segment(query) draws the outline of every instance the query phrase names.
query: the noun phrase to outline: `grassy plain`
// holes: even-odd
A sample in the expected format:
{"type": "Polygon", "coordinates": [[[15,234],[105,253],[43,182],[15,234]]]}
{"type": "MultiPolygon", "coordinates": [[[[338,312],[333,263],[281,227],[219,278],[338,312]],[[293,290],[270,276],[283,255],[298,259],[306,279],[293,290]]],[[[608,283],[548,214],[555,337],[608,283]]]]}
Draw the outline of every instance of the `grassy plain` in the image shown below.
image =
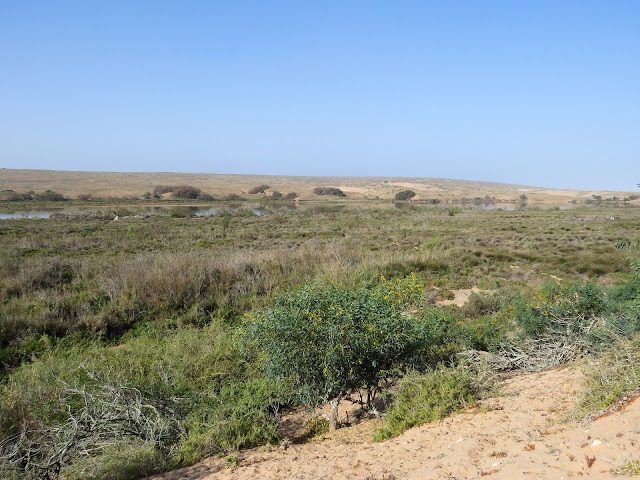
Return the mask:
{"type": "MultiPolygon", "coordinates": [[[[436,199],[443,203],[495,197],[498,202],[521,202],[520,195],[526,195],[528,203],[544,205],[565,205],[574,200],[579,204],[598,196],[604,199],[615,197],[621,201],[633,193],[606,191],[583,191],[498,183],[434,178],[382,177],[309,177],[297,176],[168,173],[76,172],[40,170],[0,169],[0,201],[2,192],[8,190],[20,192],[52,190],[71,198],[90,193],[95,197],[114,198],[120,197],[137,198],[147,192],[152,192],[156,185],[191,185],[218,199],[232,193],[254,199],[262,196],[247,194],[255,186],[265,184],[271,187],[267,193],[277,190],[282,193],[297,192],[303,201],[319,198],[312,193],[315,187],[337,187],[344,191],[349,199],[365,200],[392,199],[399,191],[410,189],[416,192],[415,201],[425,201],[436,199]]],[[[637,205],[639,197],[630,202],[637,205]]]]}
{"type": "MultiPolygon", "coordinates": [[[[235,194],[262,182],[305,195],[318,185],[335,185],[347,193],[347,200],[329,200],[299,210],[265,211],[259,217],[248,210],[208,217],[82,218],[0,220],[0,389],[0,453],[8,472],[18,478],[63,474],[70,478],[108,478],[107,470],[128,479],[195,461],[206,455],[278,440],[273,406],[293,404],[293,393],[260,374],[259,366],[238,355],[233,339],[246,314],[270,307],[276,297],[308,284],[349,289],[378,287],[382,278],[404,278],[414,272],[425,293],[403,313],[429,319],[436,300],[452,297],[452,290],[477,287],[486,293],[475,294],[464,307],[446,306],[436,317],[466,328],[443,351],[496,348],[497,339],[517,339],[518,332],[532,336],[554,330],[538,317],[541,302],[583,321],[592,308],[600,318],[624,319],[631,334],[638,324],[637,285],[626,252],[615,248],[616,239],[636,239],[640,230],[640,209],[630,204],[579,206],[568,210],[531,208],[485,210],[446,204],[453,199],[502,193],[515,202],[525,187],[491,185],[492,190],[474,190],[472,182],[396,179],[306,179],[247,176],[215,176],[219,190],[235,194]],[[391,198],[395,190],[424,186],[425,197],[441,187],[448,200],[438,205],[384,203],[374,197],[391,198]],[[85,444],[74,428],[99,414],[111,418],[110,430],[101,430],[85,444]],[[138,406],[126,424],[115,422],[124,415],[117,405],[138,406]],[[56,449],[62,440],[73,443],[75,451],[63,454],[56,449]],[[27,458],[38,458],[40,467],[29,463],[27,458]]],[[[94,177],[95,191],[116,195],[138,195],[158,184],[190,184],[217,195],[206,176],[167,176],[175,174],[77,174],[72,183],[64,174],[41,172],[48,184],[37,173],[9,181],[2,170],[0,188],[22,191],[50,189],[68,195],[84,192],[94,177]]],[[[592,198],[580,191],[570,198],[592,198]]],[[[417,411],[417,419],[431,417],[417,411]]]]}

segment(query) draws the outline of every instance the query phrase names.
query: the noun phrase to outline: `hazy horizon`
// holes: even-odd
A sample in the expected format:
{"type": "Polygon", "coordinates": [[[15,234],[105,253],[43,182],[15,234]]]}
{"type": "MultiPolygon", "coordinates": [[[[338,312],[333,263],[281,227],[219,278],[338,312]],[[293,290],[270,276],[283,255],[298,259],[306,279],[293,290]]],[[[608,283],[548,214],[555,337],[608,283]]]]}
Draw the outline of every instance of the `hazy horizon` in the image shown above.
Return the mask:
{"type": "Polygon", "coordinates": [[[640,97],[639,93],[640,3],[629,1],[610,3],[587,1],[516,3],[506,1],[486,2],[325,2],[316,5],[285,1],[224,4],[198,1],[185,3],[140,1],[91,4],[71,1],[42,4],[28,1],[0,5],[0,46],[6,74],[0,78],[0,167],[78,171],[161,172],[308,176],[345,176],[443,178],[568,189],[634,191],[640,179],[640,97]]]}

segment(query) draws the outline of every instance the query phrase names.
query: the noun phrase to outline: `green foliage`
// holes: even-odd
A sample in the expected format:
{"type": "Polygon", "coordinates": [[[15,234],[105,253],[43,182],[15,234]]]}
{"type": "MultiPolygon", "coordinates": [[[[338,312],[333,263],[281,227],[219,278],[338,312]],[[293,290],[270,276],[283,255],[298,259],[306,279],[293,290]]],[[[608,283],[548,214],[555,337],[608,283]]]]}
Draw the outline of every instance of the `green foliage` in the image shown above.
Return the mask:
{"type": "Polygon", "coordinates": [[[218,391],[215,407],[195,410],[188,416],[187,423],[189,434],[178,450],[187,463],[193,463],[208,455],[234,451],[267,443],[272,443],[280,439],[274,414],[281,402],[286,401],[288,387],[264,379],[255,379],[242,382],[227,383],[218,391]]]}
{"type": "Polygon", "coordinates": [[[622,475],[627,476],[640,476],[640,460],[630,461],[616,467],[610,471],[613,475],[622,476],[622,475]]]}
{"type": "Polygon", "coordinates": [[[56,202],[65,201],[67,200],[63,195],[51,190],[47,190],[40,194],[34,195],[34,199],[39,201],[56,202]]]}
{"type": "Polygon", "coordinates": [[[315,286],[306,286],[292,294],[275,298],[275,306],[248,316],[237,335],[237,342],[242,351],[256,359],[268,377],[284,379],[295,385],[301,400],[311,403],[325,402],[362,387],[372,390],[378,386],[379,382],[416,355],[425,345],[421,324],[409,316],[402,314],[401,307],[414,299],[419,287],[403,287],[402,282],[384,282],[381,286],[371,289],[364,288],[350,289],[336,287],[322,288],[315,286]]]}
{"type": "Polygon", "coordinates": [[[466,316],[472,318],[478,318],[484,315],[488,315],[496,313],[505,308],[515,299],[516,293],[511,289],[503,289],[498,291],[489,293],[471,293],[468,301],[462,308],[466,316]]]}
{"type": "Polygon", "coordinates": [[[312,436],[318,436],[328,432],[329,430],[329,421],[325,417],[321,416],[314,416],[307,422],[306,427],[308,433],[312,436]]]}
{"type": "Polygon", "coordinates": [[[563,286],[556,284],[548,284],[543,286],[532,300],[528,302],[518,301],[514,303],[513,316],[523,338],[535,338],[545,335],[576,335],[582,332],[583,328],[591,323],[604,313],[606,307],[604,295],[601,288],[592,283],[577,283],[567,286],[563,286]]]}
{"type": "Polygon", "coordinates": [[[173,196],[177,198],[190,199],[195,199],[200,198],[201,190],[195,187],[186,185],[182,186],[177,186],[173,188],[173,196]]]}
{"type": "Polygon", "coordinates": [[[395,200],[400,201],[408,200],[415,196],[416,194],[414,191],[410,190],[402,190],[404,191],[397,192],[395,195],[395,200]]]}
{"type": "Polygon", "coordinates": [[[585,388],[582,396],[571,415],[581,420],[609,407],[625,395],[637,389],[640,384],[640,335],[637,334],[630,339],[626,340],[621,339],[609,347],[599,359],[591,363],[586,370],[585,388]]]}
{"type": "Polygon", "coordinates": [[[346,195],[340,188],[334,187],[318,187],[314,188],[313,193],[317,195],[333,195],[341,197],[346,197],[346,195]]]}
{"type": "Polygon", "coordinates": [[[59,465],[77,470],[88,469],[86,451],[107,454],[123,442],[142,445],[140,457],[133,455],[121,469],[129,471],[144,468],[150,456],[144,453],[152,446],[170,465],[184,460],[195,461],[208,454],[248,447],[278,438],[273,410],[280,403],[286,389],[263,380],[253,379],[242,361],[230,347],[228,337],[221,325],[213,324],[203,329],[150,330],[117,348],[106,348],[96,344],[66,348],[61,347],[37,361],[15,371],[0,393],[0,449],[12,451],[3,468],[22,466],[27,474],[52,474],[59,465]],[[11,439],[22,433],[17,445],[11,439]],[[62,450],[60,441],[68,445],[62,450]]]}
{"type": "Polygon", "coordinates": [[[63,469],[61,473],[62,477],[69,480],[133,480],[145,477],[165,471],[172,466],[152,442],[121,442],[109,444],[99,456],[85,458],[81,461],[63,469]]]}
{"type": "Polygon", "coordinates": [[[250,194],[264,194],[270,187],[270,186],[266,184],[262,184],[252,188],[247,192],[250,194]]]}
{"type": "Polygon", "coordinates": [[[421,424],[441,419],[465,408],[475,405],[483,389],[478,383],[477,378],[471,371],[456,367],[440,368],[426,374],[410,373],[401,379],[391,407],[384,416],[384,426],[377,432],[375,437],[376,441],[381,441],[398,435],[408,429],[421,424]]]}

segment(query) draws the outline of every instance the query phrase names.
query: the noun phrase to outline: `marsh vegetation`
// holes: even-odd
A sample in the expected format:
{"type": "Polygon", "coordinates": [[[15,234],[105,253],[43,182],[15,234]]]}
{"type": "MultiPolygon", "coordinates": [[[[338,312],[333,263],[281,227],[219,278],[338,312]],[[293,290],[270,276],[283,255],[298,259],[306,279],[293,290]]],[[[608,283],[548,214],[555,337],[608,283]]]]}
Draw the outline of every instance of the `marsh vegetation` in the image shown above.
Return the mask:
{"type": "Polygon", "coordinates": [[[365,409],[373,409],[375,397],[393,397],[378,438],[388,438],[415,424],[455,412],[487,393],[487,370],[464,368],[464,358],[481,353],[492,373],[499,369],[542,370],[584,355],[602,355],[608,378],[626,379],[604,388],[596,367],[579,416],[603,408],[637,384],[637,333],[640,329],[639,271],[632,242],[640,229],[640,209],[604,206],[566,210],[479,210],[433,206],[346,208],[329,204],[311,209],[268,211],[259,216],[241,210],[204,218],[187,215],[122,218],[13,219],[0,222],[0,471],[6,478],[133,478],[195,462],[202,457],[282,440],[277,421],[281,412],[295,405],[345,402],[359,398],[365,409]],[[437,305],[453,291],[479,287],[463,307],[437,305]]]}

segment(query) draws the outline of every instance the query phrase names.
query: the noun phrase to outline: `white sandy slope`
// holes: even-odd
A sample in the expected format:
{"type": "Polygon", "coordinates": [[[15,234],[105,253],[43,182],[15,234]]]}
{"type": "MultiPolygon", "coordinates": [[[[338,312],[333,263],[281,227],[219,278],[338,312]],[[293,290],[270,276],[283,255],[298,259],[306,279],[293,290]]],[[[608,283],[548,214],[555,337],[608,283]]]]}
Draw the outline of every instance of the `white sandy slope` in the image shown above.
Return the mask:
{"type": "Polygon", "coordinates": [[[612,478],[612,467],[640,457],[640,402],[633,402],[624,409],[585,425],[560,422],[563,416],[574,404],[581,387],[581,373],[575,365],[546,372],[518,376],[504,382],[502,396],[484,401],[478,409],[453,416],[442,421],[413,428],[397,438],[380,443],[371,442],[377,420],[367,421],[306,443],[292,445],[287,448],[255,449],[237,453],[237,467],[227,467],[223,458],[211,458],[190,467],[158,476],[155,480],[300,479],[360,479],[364,480],[439,479],[560,479],[583,477],[597,479],[612,478]],[[588,467],[587,457],[596,460],[588,467]]]}

